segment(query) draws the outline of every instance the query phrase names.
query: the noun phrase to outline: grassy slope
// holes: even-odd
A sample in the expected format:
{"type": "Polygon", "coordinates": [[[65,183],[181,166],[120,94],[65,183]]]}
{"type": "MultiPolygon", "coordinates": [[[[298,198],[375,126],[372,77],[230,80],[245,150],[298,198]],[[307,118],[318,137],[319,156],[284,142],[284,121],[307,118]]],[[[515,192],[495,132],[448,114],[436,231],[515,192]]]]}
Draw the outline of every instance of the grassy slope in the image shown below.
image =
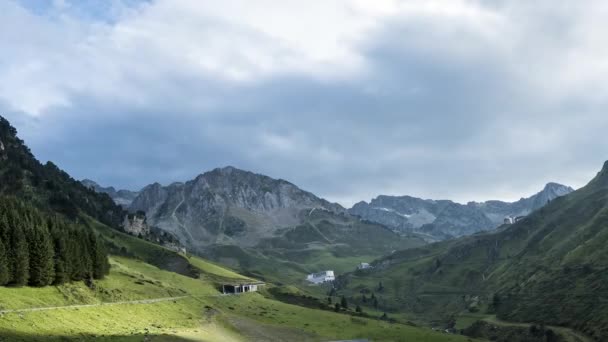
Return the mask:
{"type": "Polygon", "coordinates": [[[436,333],[431,330],[361,318],[287,304],[254,293],[241,296],[220,296],[217,290],[217,282],[233,280],[238,281],[246,277],[196,257],[185,259],[200,269],[200,277],[194,278],[160,269],[141,260],[148,258],[162,265],[154,255],[159,254],[172,257],[171,252],[137,239],[96,226],[104,236],[117,244],[130,247],[136,258],[116,256],[111,257],[111,273],[107,278],[96,283],[95,289],[89,289],[82,283],[43,288],[0,288],[0,310],[101,303],[170,297],[188,296],[180,300],[147,304],[126,304],[81,308],[68,308],[36,312],[8,313],[0,316],[0,336],[12,341],[89,339],[108,340],[141,341],[146,335],[150,341],[230,341],[265,340],[322,340],[360,338],[369,338],[375,341],[395,341],[407,338],[418,341],[466,341],[461,337],[436,333]]]}
{"type": "Polygon", "coordinates": [[[429,330],[359,318],[286,304],[266,298],[259,294],[249,294],[241,296],[219,296],[212,283],[161,270],[144,262],[122,257],[111,257],[112,271],[108,278],[97,283],[96,290],[89,290],[81,283],[39,289],[35,288],[0,288],[1,305],[6,309],[21,309],[29,307],[69,305],[80,303],[95,303],[186,295],[191,297],[181,300],[151,304],[131,304],[74,309],[62,309],[42,312],[8,313],[0,318],[0,335],[27,340],[39,338],[92,337],[120,338],[130,342],[147,334],[158,337],[177,336],[213,341],[247,340],[251,331],[237,332],[232,324],[239,326],[253,320],[252,326],[271,336],[276,333],[297,341],[302,336],[317,340],[337,338],[371,338],[375,340],[397,340],[407,337],[420,341],[455,341],[466,340],[460,337],[438,334],[429,330]]]}
{"type": "Polygon", "coordinates": [[[588,186],[567,196],[557,199],[519,223],[503,228],[495,233],[479,234],[453,241],[435,244],[412,250],[398,252],[381,260],[375,270],[347,275],[344,294],[357,297],[362,289],[377,290],[377,281],[382,281],[385,288],[379,295],[384,310],[412,314],[432,322],[445,323],[462,312],[473,311],[496,313],[499,318],[511,321],[533,322],[570,327],[601,340],[608,337],[608,305],[604,298],[608,290],[608,194],[608,165],[588,186]],[[494,293],[501,297],[497,307],[492,306],[494,293]]]}
{"type": "Polygon", "coordinates": [[[265,240],[254,248],[242,248],[232,245],[214,245],[202,251],[205,256],[247,274],[274,282],[302,286],[308,285],[303,281],[307,274],[324,270],[331,269],[340,274],[355,270],[357,265],[362,262],[370,262],[395,250],[420,246],[425,243],[417,237],[401,237],[384,227],[374,224],[362,222],[349,217],[320,210],[304,215],[304,224],[286,229],[279,236],[265,240]]]}

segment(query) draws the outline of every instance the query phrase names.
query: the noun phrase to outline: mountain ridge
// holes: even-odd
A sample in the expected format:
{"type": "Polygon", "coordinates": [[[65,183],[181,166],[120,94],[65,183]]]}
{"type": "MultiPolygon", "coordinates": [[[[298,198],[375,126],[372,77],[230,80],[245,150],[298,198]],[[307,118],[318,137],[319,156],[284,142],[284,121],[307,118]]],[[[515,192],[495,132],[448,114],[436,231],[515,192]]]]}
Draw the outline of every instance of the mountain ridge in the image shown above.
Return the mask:
{"type": "Polygon", "coordinates": [[[352,208],[348,209],[349,213],[360,217],[366,220],[386,225],[398,232],[421,232],[429,235],[437,240],[442,240],[494,229],[504,223],[505,216],[514,218],[525,216],[538,209],[554,199],[572,192],[575,189],[551,181],[539,192],[529,197],[513,202],[508,202],[493,200],[482,202],[470,202],[462,204],[449,200],[442,200],[422,199],[410,196],[397,196],[379,195],[368,203],[364,201],[356,203],[352,208]]]}
{"type": "Polygon", "coordinates": [[[186,182],[179,182],[164,186],[158,183],[150,184],[141,190],[128,208],[132,211],[141,211],[145,212],[151,225],[170,231],[192,246],[201,246],[216,243],[227,243],[234,242],[240,245],[249,246],[259,242],[261,238],[271,238],[278,229],[296,225],[302,222],[300,212],[314,208],[328,210],[338,214],[347,212],[342,206],[322,199],[307,191],[301,189],[289,182],[229,166],[205,172],[186,182]]]}
{"type": "Polygon", "coordinates": [[[139,192],[138,191],[134,191],[122,189],[117,190],[112,186],[104,187],[100,185],[96,182],[92,180],[88,179],[84,179],[79,182],[85,186],[94,190],[99,193],[105,193],[113,199],[115,203],[123,207],[124,208],[128,208],[139,192]]]}

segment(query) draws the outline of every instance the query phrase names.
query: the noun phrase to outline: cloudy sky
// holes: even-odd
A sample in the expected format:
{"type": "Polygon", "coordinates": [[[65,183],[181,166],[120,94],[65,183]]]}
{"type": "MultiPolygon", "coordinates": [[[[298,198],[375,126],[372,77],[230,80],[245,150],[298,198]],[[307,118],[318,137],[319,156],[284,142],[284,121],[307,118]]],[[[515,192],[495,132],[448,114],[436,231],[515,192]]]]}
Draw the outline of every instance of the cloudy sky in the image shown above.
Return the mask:
{"type": "Polygon", "coordinates": [[[512,200],[535,192],[550,180],[578,187],[593,177],[608,157],[608,45],[606,41],[608,6],[607,1],[581,1],[347,0],[230,0],[80,1],[1,0],[0,5],[0,113],[12,121],[40,161],[52,160],[76,178],[90,178],[104,185],[135,189],[155,181],[163,183],[186,180],[215,167],[230,165],[288,180],[317,194],[346,205],[382,194],[406,194],[429,198],[448,198],[460,201],[495,199],[512,200]]]}

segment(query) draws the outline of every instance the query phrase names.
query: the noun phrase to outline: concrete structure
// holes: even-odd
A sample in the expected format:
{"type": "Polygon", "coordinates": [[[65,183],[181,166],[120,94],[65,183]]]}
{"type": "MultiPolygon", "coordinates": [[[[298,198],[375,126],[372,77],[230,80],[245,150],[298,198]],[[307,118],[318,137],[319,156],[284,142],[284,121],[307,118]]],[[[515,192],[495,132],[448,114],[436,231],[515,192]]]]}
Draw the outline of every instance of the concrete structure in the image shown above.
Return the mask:
{"type": "Polygon", "coordinates": [[[320,284],[322,283],[334,281],[335,279],[334,271],[332,270],[328,270],[322,272],[310,274],[307,276],[306,280],[314,284],[320,284]]]}
{"type": "Polygon", "coordinates": [[[372,268],[372,266],[368,263],[360,263],[357,267],[358,270],[363,270],[372,268]]]}
{"type": "Polygon", "coordinates": [[[264,283],[260,282],[256,283],[252,283],[234,284],[223,284],[221,289],[223,294],[238,294],[250,292],[257,292],[260,286],[264,285],[264,283]]]}

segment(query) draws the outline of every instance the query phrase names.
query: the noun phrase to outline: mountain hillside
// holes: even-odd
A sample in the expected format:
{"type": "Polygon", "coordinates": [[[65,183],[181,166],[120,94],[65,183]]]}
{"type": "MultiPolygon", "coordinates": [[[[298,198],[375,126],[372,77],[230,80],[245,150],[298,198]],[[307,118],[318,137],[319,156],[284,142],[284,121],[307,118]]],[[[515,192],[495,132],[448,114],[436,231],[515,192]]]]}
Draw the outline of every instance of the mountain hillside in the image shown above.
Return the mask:
{"type": "Polygon", "coordinates": [[[32,203],[41,208],[58,212],[74,219],[80,213],[84,213],[100,221],[113,227],[118,227],[124,218],[125,213],[123,209],[115,203],[108,195],[96,192],[88,188],[72,178],[50,161],[43,165],[34,157],[28,147],[17,136],[17,131],[7,120],[0,116],[0,195],[11,195],[32,203]]]}
{"type": "Polygon", "coordinates": [[[523,198],[515,202],[489,201],[480,203],[472,202],[464,205],[447,200],[425,200],[408,196],[379,196],[370,202],[359,202],[347,211],[352,214],[367,220],[385,225],[399,232],[416,232],[426,234],[430,240],[441,240],[473,234],[477,232],[492,230],[502,224],[507,217],[515,218],[525,216],[542,207],[554,199],[572,192],[572,188],[555,183],[548,183],[542,191],[528,198],[523,198]]]}
{"type": "Polygon", "coordinates": [[[517,223],[500,227],[495,233],[483,233],[395,253],[377,261],[374,269],[364,274],[352,274],[343,279],[344,289],[350,293],[359,293],[362,289],[375,287],[378,282],[385,284],[379,296],[381,304],[386,310],[414,313],[430,320],[450,321],[464,312],[492,315],[504,320],[559,325],[581,331],[599,341],[608,339],[608,303],[604,298],[608,291],[608,161],[595,178],[586,186],[570,194],[556,199],[517,223]]]}

